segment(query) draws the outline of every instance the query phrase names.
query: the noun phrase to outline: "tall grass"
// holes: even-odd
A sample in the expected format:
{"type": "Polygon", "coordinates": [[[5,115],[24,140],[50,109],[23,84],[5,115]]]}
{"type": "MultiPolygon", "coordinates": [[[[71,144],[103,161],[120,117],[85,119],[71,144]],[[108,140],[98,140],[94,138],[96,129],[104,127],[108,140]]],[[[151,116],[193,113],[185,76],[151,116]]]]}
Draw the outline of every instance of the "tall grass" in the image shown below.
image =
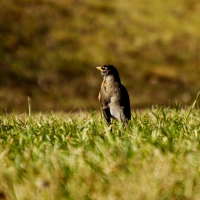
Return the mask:
{"type": "Polygon", "coordinates": [[[125,131],[117,122],[113,122],[113,131],[110,132],[99,114],[72,116],[64,114],[41,114],[32,116],[22,115],[14,115],[0,114],[0,195],[5,199],[15,199],[19,200],[30,199],[38,200],[45,199],[69,199],[73,200],[78,199],[121,199],[152,200],[159,199],[163,200],[180,199],[196,200],[200,198],[200,139],[199,135],[200,131],[200,111],[195,109],[189,110],[183,110],[177,106],[173,109],[161,107],[149,109],[142,112],[134,112],[128,127],[125,131]]]}

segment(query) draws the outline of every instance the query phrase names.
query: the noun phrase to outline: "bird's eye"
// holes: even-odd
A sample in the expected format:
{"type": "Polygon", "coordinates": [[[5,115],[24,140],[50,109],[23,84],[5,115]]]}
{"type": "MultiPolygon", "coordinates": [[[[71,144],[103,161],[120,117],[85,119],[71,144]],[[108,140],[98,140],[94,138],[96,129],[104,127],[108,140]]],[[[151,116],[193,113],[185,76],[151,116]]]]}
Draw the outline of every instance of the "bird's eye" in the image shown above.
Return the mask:
{"type": "Polygon", "coordinates": [[[104,65],[103,70],[107,70],[107,66],[105,66],[104,65]]]}

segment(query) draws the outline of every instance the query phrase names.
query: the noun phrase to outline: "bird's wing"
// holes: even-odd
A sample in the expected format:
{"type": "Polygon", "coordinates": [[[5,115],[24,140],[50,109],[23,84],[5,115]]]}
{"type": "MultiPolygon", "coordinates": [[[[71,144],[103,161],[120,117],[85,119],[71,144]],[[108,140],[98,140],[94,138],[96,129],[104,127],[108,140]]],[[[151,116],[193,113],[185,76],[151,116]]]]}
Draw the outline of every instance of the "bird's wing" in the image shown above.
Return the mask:
{"type": "Polygon", "coordinates": [[[123,108],[123,113],[126,119],[130,120],[131,118],[130,102],[129,94],[128,93],[126,89],[122,84],[121,86],[121,97],[124,97],[122,98],[121,98],[120,102],[120,106],[124,107],[123,108]]]}

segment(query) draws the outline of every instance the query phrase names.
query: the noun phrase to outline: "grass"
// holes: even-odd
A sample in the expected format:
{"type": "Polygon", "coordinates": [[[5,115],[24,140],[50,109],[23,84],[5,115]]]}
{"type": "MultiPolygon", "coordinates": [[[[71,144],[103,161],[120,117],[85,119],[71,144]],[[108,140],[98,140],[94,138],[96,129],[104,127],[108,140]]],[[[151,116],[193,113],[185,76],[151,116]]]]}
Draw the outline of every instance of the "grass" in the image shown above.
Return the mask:
{"type": "Polygon", "coordinates": [[[162,107],[148,109],[142,112],[137,111],[132,114],[132,118],[127,129],[121,129],[120,124],[114,121],[112,133],[109,131],[100,115],[94,113],[86,115],[74,116],[63,114],[41,114],[29,116],[25,114],[19,115],[13,115],[1,114],[0,119],[0,192],[1,199],[11,200],[42,199],[68,199],[72,200],[81,199],[107,199],[111,200],[118,199],[153,200],[157,199],[164,200],[186,199],[191,200],[196,200],[200,198],[200,139],[199,135],[200,131],[200,111],[193,106],[190,110],[180,108],[177,104],[173,109],[162,107]]]}

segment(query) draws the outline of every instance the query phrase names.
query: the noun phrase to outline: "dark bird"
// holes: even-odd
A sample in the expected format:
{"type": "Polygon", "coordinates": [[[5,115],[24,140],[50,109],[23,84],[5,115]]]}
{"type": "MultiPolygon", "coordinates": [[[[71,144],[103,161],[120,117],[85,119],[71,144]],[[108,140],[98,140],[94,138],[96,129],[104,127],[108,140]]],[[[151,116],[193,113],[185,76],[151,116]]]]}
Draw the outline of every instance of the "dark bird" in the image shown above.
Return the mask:
{"type": "Polygon", "coordinates": [[[123,122],[124,127],[126,127],[127,122],[131,119],[130,102],[129,96],[127,91],[126,89],[121,83],[118,71],[117,70],[113,65],[105,65],[101,67],[95,67],[102,72],[101,73],[101,74],[103,78],[103,83],[102,81],[101,87],[98,98],[99,99],[102,111],[108,126],[111,124],[111,118],[117,119],[119,121],[123,122]]]}

